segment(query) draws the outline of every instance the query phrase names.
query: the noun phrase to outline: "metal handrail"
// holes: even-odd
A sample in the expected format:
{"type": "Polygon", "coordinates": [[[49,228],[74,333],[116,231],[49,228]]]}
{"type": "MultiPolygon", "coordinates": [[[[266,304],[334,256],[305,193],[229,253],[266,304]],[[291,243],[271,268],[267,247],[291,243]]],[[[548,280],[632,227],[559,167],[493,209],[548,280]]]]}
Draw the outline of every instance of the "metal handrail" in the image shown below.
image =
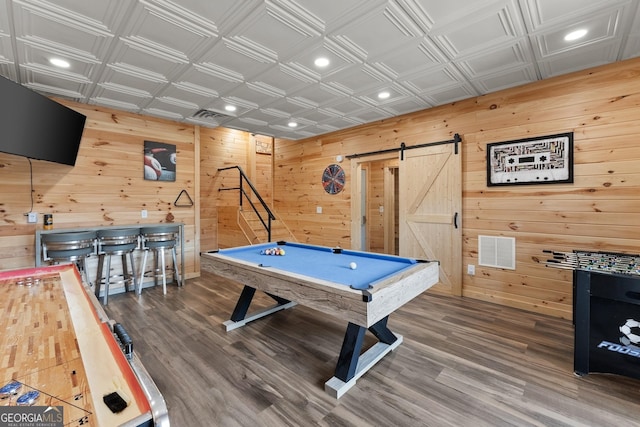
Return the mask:
{"type": "Polygon", "coordinates": [[[244,172],[241,167],[236,165],[237,166],[232,166],[218,169],[218,171],[222,171],[232,169],[238,169],[240,177],[238,187],[226,188],[221,188],[217,190],[220,191],[239,190],[240,196],[239,204],[242,209],[243,203],[243,194],[246,199],[260,220],[268,235],[268,241],[271,242],[271,230],[272,220],[275,220],[275,217],[264,200],[262,198],[255,187],[244,172]],[[245,181],[264,209],[267,214],[267,221],[265,221],[262,215],[258,210],[246,191],[244,190],[243,181],[245,181]]]}

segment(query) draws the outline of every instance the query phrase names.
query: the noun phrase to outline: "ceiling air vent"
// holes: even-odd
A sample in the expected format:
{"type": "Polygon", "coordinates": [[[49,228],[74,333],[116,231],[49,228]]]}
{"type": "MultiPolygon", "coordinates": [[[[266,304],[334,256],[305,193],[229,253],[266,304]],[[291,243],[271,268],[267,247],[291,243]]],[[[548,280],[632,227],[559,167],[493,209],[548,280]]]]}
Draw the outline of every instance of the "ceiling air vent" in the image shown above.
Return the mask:
{"type": "Polygon", "coordinates": [[[231,116],[220,113],[214,111],[203,109],[196,111],[193,116],[193,118],[214,120],[224,118],[230,118],[231,116]]]}

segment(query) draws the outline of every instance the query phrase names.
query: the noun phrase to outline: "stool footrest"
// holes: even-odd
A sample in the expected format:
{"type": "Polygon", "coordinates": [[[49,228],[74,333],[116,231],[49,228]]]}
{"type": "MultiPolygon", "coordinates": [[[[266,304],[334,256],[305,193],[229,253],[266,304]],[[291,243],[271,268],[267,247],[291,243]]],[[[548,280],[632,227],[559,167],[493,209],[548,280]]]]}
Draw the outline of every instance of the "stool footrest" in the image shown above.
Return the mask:
{"type": "Polygon", "coordinates": [[[177,256],[174,241],[171,246],[162,245],[158,246],[153,244],[149,246],[144,246],[145,251],[142,263],[140,277],[138,281],[137,294],[141,295],[142,286],[145,277],[153,276],[154,280],[154,285],[157,285],[158,278],[162,279],[163,292],[166,296],[167,274],[167,270],[171,270],[173,274],[172,274],[178,286],[182,286],[178,269],[177,256]],[[146,263],[148,258],[149,252],[153,252],[154,256],[155,267],[150,271],[146,271],[146,263]],[[173,265],[170,267],[166,265],[165,258],[165,249],[171,251],[173,265]],[[160,266],[158,266],[158,257],[160,260],[160,266]]]}
{"type": "Polygon", "coordinates": [[[129,290],[129,285],[132,285],[134,291],[138,288],[137,275],[132,249],[123,253],[119,252],[111,253],[110,252],[100,253],[98,258],[97,277],[96,276],[95,292],[96,298],[100,299],[101,286],[104,285],[103,300],[103,304],[107,306],[110,285],[124,283],[125,292],[129,290]],[[111,259],[113,255],[121,257],[122,263],[122,274],[111,274],[111,259]],[[127,261],[127,254],[130,261],[131,274],[129,270],[127,261]],[[114,282],[110,279],[123,277],[122,279],[114,282]],[[106,272],[104,272],[104,264],[106,260],[106,272]]]}

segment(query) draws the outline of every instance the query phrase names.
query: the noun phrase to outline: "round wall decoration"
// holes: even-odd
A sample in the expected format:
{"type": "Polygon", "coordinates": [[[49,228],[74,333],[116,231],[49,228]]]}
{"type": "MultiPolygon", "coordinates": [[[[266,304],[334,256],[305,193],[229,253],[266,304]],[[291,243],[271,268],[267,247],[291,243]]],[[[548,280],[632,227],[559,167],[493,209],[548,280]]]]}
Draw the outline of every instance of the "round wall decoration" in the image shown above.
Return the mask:
{"type": "Polygon", "coordinates": [[[342,167],[336,164],[330,164],[324,171],[322,177],[322,184],[326,192],[330,194],[336,194],[342,191],[344,187],[345,183],[345,173],[342,167]]]}

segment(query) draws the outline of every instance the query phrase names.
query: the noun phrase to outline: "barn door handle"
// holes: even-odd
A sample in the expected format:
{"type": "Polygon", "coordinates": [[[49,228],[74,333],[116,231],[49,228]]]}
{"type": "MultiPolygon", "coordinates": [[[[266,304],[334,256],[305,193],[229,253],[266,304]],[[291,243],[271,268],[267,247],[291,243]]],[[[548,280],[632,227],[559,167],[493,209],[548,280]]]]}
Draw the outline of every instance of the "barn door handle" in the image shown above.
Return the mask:
{"type": "Polygon", "coordinates": [[[453,220],[455,229],[459,228],[458,227],[457,218],[458,220],[458,212],[456,212],[455,211],[453,220]]]}

